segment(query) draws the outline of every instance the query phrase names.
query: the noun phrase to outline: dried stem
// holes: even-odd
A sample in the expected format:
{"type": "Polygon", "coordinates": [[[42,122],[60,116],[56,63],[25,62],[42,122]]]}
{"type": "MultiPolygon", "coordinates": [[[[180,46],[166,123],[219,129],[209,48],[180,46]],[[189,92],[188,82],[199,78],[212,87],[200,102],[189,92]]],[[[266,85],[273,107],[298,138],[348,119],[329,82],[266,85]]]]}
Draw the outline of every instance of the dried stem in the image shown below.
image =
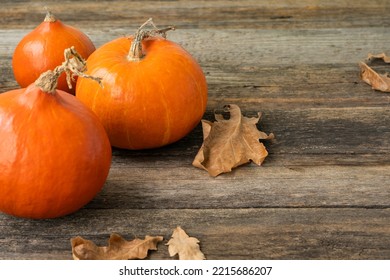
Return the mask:
{"type": "Polygon", "coordinates": [[[44,20],[44,22],[55,22],[57,19],[55,17],[47,7],[46,6],[44,7],[46,11],[46,16],[44,20]]]}
{"type": "Polygon", "coordinates": [[[86,71],[86,63],[84,59],[77,52],[74,47],[72,47],[64,50],[65,61],[61,64],[63,65],[58,66],[53,70],[49,70],[41,74],[39,78],[36,80],[35,85],[40,88],[45,92],[48,93],[54,94],[57,87],[58,79],[63,72],[67,73],[66,74],[66,78],[68,86],[71,90],[72,86],[72,81],[74,81],[74,76],[79,76],[92,79],[96,81],[101,85],[101,78],[99,78],[84,74],[84,71],[86,71]]]}
{"type": "Polygon", "coordinates": [[[143,24],[142,24],[136,32],[134,36],[134,38],[130,48],[130,51],[128,55],[128,60],[133,61],[140,61],[144,56],[142,49],[142,41],[147,38],[155,36],[160,36],[164,38],[166,38],[166,33],[171,30],[175,30],[175,27],[171,26],[163,29],[158,29],[154,23],[153,22],[152,18],[150,18],[143,24]],[[154,29],[148,30],[144,29],[148,26],[148,25],[152,27],[154,29]]]}

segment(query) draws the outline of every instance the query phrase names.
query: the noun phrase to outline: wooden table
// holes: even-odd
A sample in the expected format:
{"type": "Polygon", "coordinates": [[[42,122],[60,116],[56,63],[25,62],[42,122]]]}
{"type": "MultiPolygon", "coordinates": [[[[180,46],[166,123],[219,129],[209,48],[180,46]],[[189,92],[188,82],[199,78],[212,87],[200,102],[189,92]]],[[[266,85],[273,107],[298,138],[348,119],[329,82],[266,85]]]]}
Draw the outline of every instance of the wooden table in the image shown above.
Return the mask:
{"type": "MultiPolygon", "coordinates": [[[[89,35],[97,47],[117,37],[133,33],[150,16],[158,26],[176,25],[177,30],[168,34],[169,39],[178,42],[198,60],[207,78],[209,89],[209,99],[204,119],[213,120],[213,111],[227,104],[239,104],[245,116],[255,116],[259,111],[264,113],[259,126],[264,132],[276,134],[275,141],[265,143],[269,154],[262,166],[248,164],[215,178],[190,165],[202,143],[202,133],[200,125],[181,141],[163,148],[145,151],[129,151],[114,149],[112,167],[104,188],[91,203],[72,215],[52,220],[27,220],[0,214],[0,259],[72,259],[70,239],[78,235],[91,240],[101,246],[106,245],[110,233],[116,232],[128,239],[150,235],[163,235],[167,241],[178,224],[190,235],[199,238],[202,250],[208,259],[390,259],[390,94],[376,91],[360,80],[358,62],[364,60],[368,53],[390,52],[390,2],[385,0],[277,1],[254,0],[236,1],[89,1],[51,1],[47,6],[61,21],[79,28],[89,35]]],[[[45,11],[41,2],[2,0],[0,12],[0,93],[16,87],[11,67],[13,50],[20,39],[42,21],[45,11]]],[[[169,259],[165,240],[149,255],[148,259],[169,259]]],[[[378,71],[385,72],[390,66],[376,66],[378,71]]]]}

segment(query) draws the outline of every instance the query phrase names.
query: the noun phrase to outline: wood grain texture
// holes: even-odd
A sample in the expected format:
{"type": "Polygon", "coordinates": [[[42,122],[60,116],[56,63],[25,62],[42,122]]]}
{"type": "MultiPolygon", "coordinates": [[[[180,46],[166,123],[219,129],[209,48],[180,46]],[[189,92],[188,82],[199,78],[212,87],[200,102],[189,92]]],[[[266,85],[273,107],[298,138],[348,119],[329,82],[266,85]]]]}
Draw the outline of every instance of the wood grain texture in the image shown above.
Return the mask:
{"type": "MultiPolygon", "coordinates": [[[[45,4],[64,22],[78,27],[90,36],[97,47],[117,37],[132,34],[141,23],[151,16],[158,26],[175,25],[178,29],[169,33],[168,38],[180,44],[198,60],[205,73],[209,88],[209,99],[204,119],[213,120],[214,110],[220,111],[223,105],[234,103],[241,107],[244,115],[253,117],[259,112],[264,113],[258,125],[261,130],[276,134],[276,140],[265,142],[269,155],[261,167],[249,163],[214,179],[204,171],[193,167],[191,163],[202,143],[202,133],[200,125],[182,140],[163,148],[144,151],[113,150],[112,168],[104,188],[93,201],[76,213],[59,219],[39,221],[20,219],[0,214],[0,259],[71,259],[70,238],[79,235],[105,245],[111,232],[117,232],[129,239],[146,235],[162,235],[168,240],[174,228],[179,225],[201,241],[201,248],[208,259],[390,259],[390,95],[375,91],[360,80],[358,62],[365,59],[368,53],[390,52],[390,2],[385,0],[279,1],[254,0],[234,1],[25,1],[6,0],[1,3],[0,22],[0,93],[17,87],[11,68],[13,50],[21,38],[43,20],[45,4]]],[[[149,259],[169,259],[164,241],[157,251],[150,254],[149,259]]],[[[390,65],[374,64],[375,69],[383,73],[389,70],[390,65]]]]}
{"type": "Polygon", "coordinates": [[[180,224],[192,236],[196,236],[200,241],[201,248],[208,259],[385,259],[389,258],[390,239],[388,233],[388,225],[390,221],[390,213],[388,209],[359,209],[354,208],[336,209],[312,209],[308,208],[298,209],[273,208],[273,209],[172,209],[147,210],[141,209],[83,210],[68,217],[47,221],[21,221],[5,216],[0,216],[1,230],[8,233],[5,238],[0,239],[0,245],[6,257],[17,259],[71,259],[70,244],[70,236],[80,235],[94,241],[100,246],[106,246],[110,231],[118,233],[128,239],[141,238],[148,234],[164,236],[164,241],[160,243],[156,252],[151,252],[148,259],[170,259],[165,244],[170,237],[174,228],[180,224]]]}

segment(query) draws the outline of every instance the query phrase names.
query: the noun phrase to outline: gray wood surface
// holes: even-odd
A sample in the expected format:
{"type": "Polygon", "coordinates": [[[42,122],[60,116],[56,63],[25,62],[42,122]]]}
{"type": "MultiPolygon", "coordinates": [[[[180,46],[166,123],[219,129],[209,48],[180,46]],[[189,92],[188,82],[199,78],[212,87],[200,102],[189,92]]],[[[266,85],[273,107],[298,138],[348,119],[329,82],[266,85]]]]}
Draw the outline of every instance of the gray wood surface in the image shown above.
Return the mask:
{"type": "MultiPolygon", "coordinates": [[[[89,35],[97,47],[119,36],[133,33],[138,26],[151,16],[158,26],[175,25],[178,29],[169,33],[168,38],[179,43],[197,59],[205,72],[209,88],[209,99],[204,119],[213,120],[213,111],[231,103],[239,104],[245,116],[254,116],[259,112],[263,113],[259,126],[265,133],[274,132],[276,140],[265,143],[270,154],[261,167],[249,163],[215,179],[191,164],[202,142],[201,126],[178,142],[163,148],[145,151],[129,151],[114,149],[112,166],[106,185],[93,201],[76,213],[59,219],[35,221],[0,214],[0,259],[72,259],[70,239],[78,234],[103,246],[113,231],[129,239],[149,235],[163,235],[167,241],[177,225],[201,241],[201,248],[208,259],[390,259],[390,94],[374,91],[360,80],[358,62],[365,59],[368,53],[390,52],[390,1],[341,0],[327,1],[249,1],[21,1],[1,0],[0,16],[0,93],[16,87],[11,66],[12,52],[21,38],[43,20],[45,4],[64,22],[77,27],[89,35]]],[[[164,241],[148,259],[169,259],[164,241]]],[[[375,65],[375,69],[384,73],[390,69],[390,65],[375,65]]]]}

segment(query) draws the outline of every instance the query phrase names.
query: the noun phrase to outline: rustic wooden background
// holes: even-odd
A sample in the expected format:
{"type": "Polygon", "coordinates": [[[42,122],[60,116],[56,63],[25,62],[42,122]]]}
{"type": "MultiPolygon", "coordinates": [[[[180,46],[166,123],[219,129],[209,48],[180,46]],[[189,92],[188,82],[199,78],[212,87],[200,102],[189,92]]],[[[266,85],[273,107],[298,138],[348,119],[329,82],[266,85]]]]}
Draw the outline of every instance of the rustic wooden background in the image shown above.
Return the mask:
{"type": "MultiPolygon", "coordinates": [[[[151,235],[163,235],[167,241],[178,224],[190,235],[199,238],[202,250],[208,259],[390,259],[390,94],[374,91],[360,80],[358,62],[365,59],[368,53],[390,52],[390,1],[383,0],[279,1],[252,0],[236,1],[26,1],[0,0],[0,93],[17,87],[12,75],[11,58],[15,47],[21,38],[43,20],[45,4],[63,22],[77,27],[89,35],[97,47],[119,36],[132,34],[139,25],[151,16],[158,26],[175,25],[177,30],[169,33],[169,39],[178,42],[196,58],[204,70],[209,86],[209,99],[205,119],[213,120],[213,111],[231,103],[239,104],[245,116],[255,116],[258,111],[264,112],[259,128],[268,133],[273,131],[277,140],[265,144],[270,154],[261,167],[249,164],[216,178],[209,177],[206,171],[194,168],[191,164],[202,142],[202,134],[200,126],[182,140],[165,148],[147,151],[127,151],[115,149],[111,171],[103,191],[85,208],[67,217],[40,221],[20,219],[0,214],[0,259],[71,259],[70,238],[79,235],[104,246],[111,232],[116,232],[129,239],[151,235]]],[[[169,259],[165,241],[147,258],[154,259],[169,259]]],[[[384,73],[390,66],[377,65],[376,69],[384,73]]]]}

